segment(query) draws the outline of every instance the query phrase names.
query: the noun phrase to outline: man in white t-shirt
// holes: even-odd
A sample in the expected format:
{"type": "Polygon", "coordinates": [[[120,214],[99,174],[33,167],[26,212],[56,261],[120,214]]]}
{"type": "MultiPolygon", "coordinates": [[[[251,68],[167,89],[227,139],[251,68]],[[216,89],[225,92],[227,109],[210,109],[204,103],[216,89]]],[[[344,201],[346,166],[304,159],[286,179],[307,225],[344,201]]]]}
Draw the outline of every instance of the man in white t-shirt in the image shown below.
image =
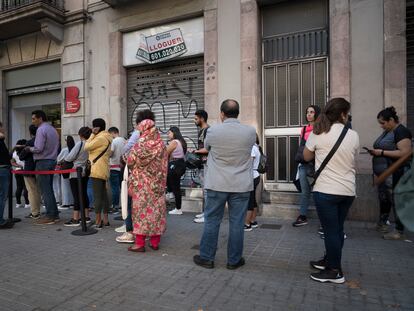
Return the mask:
{"type": "Polygon", "coordinates": [[[113,139],[111,144],[110,167],[110,182],[112,193],[112,208],[114,212],[118,212],[119,210],[120,187],[121,183],[121,162],[122,150],[126,142],[124,138],[119,136],[119,131],[117,127],[112,127],[107,130],[112,135],[113,139]]]}

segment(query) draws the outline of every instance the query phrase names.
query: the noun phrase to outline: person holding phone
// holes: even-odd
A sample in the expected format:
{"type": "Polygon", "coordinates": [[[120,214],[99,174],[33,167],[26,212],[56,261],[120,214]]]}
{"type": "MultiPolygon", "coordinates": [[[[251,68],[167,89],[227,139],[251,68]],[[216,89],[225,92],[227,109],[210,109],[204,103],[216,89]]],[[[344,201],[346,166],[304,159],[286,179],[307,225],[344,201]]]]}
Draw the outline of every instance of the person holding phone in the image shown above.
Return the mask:
{"type": "MultiPolygon", "coordinates": [[[[373,145],[374,149],[371,150],[365,147],[364,149],[373,156],[372,160],[373,164],[373,173],[377,176],[381,175],[390,165],[411,151],[412,145],[412,134],[406,127],[399,123],[399,118],[394,107],[388,107],[378,113],[377,119],[381,127],[384,131],[376,140],[373,145]]],[[[379,221],[377,225],[377,231],[384,233],[383,239],[398,240],[403,238],[404,227],[395,211],[395,207],[393,203],[393,190],[402,176],[410,167],[410,161],[407,161],[400,169],[378,186],[378,196],[380,204],[380,214],[379,221]],[[396,221],[395,230],[389,233],[389,215],[393,208],[396,221]]]]}

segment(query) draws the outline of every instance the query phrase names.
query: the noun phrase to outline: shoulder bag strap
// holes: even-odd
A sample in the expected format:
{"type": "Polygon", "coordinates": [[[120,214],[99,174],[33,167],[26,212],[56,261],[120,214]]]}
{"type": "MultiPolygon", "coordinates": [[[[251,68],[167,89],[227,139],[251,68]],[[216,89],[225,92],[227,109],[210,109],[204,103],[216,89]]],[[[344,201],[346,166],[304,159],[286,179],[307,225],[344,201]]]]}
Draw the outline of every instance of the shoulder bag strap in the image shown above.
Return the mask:
{"type": "Polygon", "coordinates": [[[324,160],[321,165],[315,173],[314,175],[314,179],[311,185],[312,186],[314,185],[317,179],[321,173],[322,171],[326,166],[337,150],[342,142],[349,128],[346,126],[345,125],[338,139],[333,147],[327,156],[324,160]]]}
{"type": "Polygon", "coordinates": [[[78,151],[76,155],[75,160],[77,159],[83,146],[83,143],[82,140],[78,151]]]}
{"type": "Polygon", "coordinates": [[[108,145],[103,152],[102,152],[91,162],[96,163],[99,159],[99,158],[103,156],[105,154],[109,147],[111,143],[109,141],[108,145]]]}

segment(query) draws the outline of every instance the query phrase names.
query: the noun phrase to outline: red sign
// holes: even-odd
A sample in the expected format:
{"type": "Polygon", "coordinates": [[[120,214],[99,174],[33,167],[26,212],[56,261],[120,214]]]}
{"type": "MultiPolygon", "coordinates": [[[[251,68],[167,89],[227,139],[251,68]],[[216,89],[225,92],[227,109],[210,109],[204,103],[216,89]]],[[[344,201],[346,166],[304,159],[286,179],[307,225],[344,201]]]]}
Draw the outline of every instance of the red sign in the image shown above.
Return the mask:
{"type": "Polygon", "coordinates": [[[65,88],[65,112],[68,113],[75,113],[80,110],[79,90],[77,87],[71,86],[65,88]]]}

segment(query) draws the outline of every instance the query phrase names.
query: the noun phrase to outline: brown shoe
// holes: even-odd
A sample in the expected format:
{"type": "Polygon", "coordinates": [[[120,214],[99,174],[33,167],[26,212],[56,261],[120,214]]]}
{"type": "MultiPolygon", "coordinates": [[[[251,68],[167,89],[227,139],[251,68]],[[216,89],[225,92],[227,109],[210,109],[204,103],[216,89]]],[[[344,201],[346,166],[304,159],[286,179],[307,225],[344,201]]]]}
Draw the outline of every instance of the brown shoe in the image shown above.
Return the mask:
{"type": "Polygon", "coordinates": [[[56,219],[48,217],[43,217],[45,218],[41,218],[36,221],[35,224],[42,225],[46,225],[55,224],[56,220],[56,219]]]}
{"type": "Polygon", "coordinates": [[[135,252],[145,252],[145,248],[144,246],[137,248],[133,248],[131,245],[129,248],[128,246],[128,251],[135,252]]]}

